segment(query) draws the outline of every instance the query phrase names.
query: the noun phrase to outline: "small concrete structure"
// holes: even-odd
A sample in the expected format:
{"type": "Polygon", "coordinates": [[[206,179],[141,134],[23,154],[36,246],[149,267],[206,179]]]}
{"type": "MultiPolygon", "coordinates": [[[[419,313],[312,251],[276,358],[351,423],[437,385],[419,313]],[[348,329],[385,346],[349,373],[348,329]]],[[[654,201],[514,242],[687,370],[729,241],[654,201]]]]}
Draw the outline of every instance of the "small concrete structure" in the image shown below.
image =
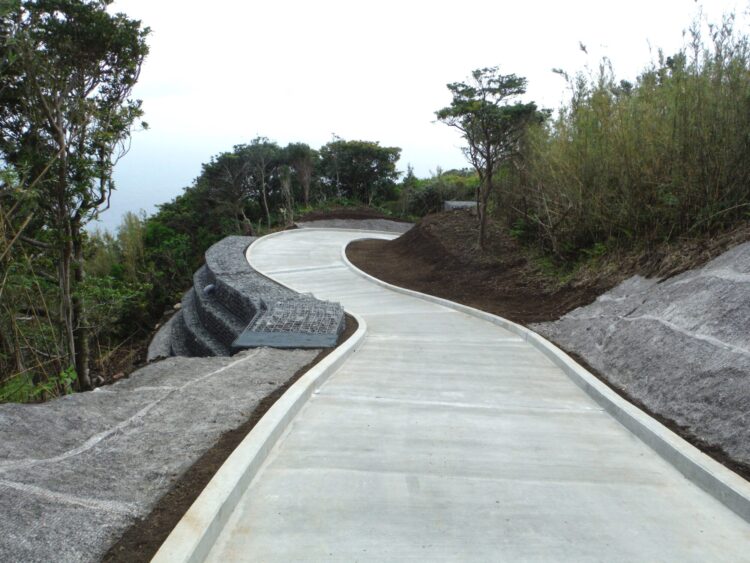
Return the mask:
{"type": "Polygon", "coordinates": [[[249,251],[253,267],[296,289],[339,301],[363,318],[369,330],[361,345],[277,433],[277,438],[244,462],[253,466],[253,479],[211,482],[211,496],[199,499],[154,561],[424,560],[591,561],[749,561],[750,524],[736,513],[748,507],[748,484],[685,443],[589,376],[580,375],[570,359],[525,329],[481,313],[387,288],[352,271],[340,255],[348,241],[371,234],[339,231],[291,231],[259,240],[249,251]],[[732,511],[685,476],[691,473],[667,461],[675,450],[682,453],[693,472],[703,468],[740,496],[732,511]],[[206,528],[197,527],[206,504],[216,506],[216,494],[231,496],[233,504],[206,528]],[[182,537],[202,539],[201,552],[185,552],[182,537]]]}

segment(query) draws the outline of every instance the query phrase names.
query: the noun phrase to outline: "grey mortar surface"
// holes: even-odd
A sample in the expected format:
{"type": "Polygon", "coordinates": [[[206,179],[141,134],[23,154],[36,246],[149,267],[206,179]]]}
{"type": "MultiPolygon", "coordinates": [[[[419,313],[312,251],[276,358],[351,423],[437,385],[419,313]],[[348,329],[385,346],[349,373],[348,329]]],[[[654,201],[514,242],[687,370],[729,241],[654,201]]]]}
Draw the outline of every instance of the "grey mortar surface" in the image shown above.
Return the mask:
{"type": "Polygon", "coordinates": [[[114,385],[36,405],[0,404],[0,539],[0,561],[27,562],[64,562],[97,561],[136,519],[146,516],[162,495],[225,432],[242,424],[261,400],[286,382],[292,375],[315,357],[318,350],[282,350],[262,348],[227,358],[170,358],[148,365],[114,385]]]}
{"type": "Polygon", "coordinates": [[[532,327],[546,337],[580,355],[614,385],[622,389],[653,411],[669,418],[709,444],[720,447],[735,460],[750,464],[750,243],[745,243],[723,254],[703,267],[663,281],[634,277],[627,280],[589,305],[572,311],[556,322],[536,324],[532,327]]]}

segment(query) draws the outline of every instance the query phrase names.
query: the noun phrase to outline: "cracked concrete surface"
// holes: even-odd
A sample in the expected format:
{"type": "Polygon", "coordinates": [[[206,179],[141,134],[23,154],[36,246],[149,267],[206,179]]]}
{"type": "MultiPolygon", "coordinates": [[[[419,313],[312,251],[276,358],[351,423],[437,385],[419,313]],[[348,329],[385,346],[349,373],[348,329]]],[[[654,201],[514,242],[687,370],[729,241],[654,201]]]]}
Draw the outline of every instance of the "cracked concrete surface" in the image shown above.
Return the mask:
{"type": "Polygon", "coordinates": [[[260,400],[282,385],[287,379],[316,356],[317,350],[280,350],[263,348],[239,354],[231,358],[170,358],[147,366],[114,385],[36,405],[0,404],[0,540],[0,561],[29,562],[64,562],[97,561],[136,518],[144,517],[177,479],[223,434],[246,420],[260,400]]]}
{"type": "Polygon", "coordinates": [[[750,275],[750,243],[745,243],[721,255],[703,267],[663,281],[634,277],[627,280],[589,305],[572,311],[556,322],[537,324],[534,329],[567,349],[580,355],[613,384],[644,403],[648,408],[671,419],[711,445],[720,447],[736,461],[750,465],[750,275]]]}

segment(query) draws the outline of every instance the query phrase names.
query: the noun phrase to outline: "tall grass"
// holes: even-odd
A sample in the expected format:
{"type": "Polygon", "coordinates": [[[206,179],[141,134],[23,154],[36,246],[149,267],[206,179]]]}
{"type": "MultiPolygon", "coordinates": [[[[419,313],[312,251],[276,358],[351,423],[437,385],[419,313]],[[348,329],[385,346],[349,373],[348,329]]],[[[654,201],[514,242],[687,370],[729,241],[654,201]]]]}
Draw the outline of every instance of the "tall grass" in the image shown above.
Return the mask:
{"type": "Polygon", "coordinates": [[[699,21],[689,31],[687,45],[669,58],[662,54],[642,72],[634,84],[616,80],[612,66],[605,60],[594,76],[580,74],[569,80],[571,98],[552,122],[530,131],[520,158],[508,172],[499,191],[498,210],[505,213],[516,233],[538,241],[560,256],[574,255],[598,245],[630,246],[710,232],[733,224],[750,215],[750,49],[747,36],[737,31],[734,16],[726,16],[719,25],[707,25],[703,33],[699,21]]]}

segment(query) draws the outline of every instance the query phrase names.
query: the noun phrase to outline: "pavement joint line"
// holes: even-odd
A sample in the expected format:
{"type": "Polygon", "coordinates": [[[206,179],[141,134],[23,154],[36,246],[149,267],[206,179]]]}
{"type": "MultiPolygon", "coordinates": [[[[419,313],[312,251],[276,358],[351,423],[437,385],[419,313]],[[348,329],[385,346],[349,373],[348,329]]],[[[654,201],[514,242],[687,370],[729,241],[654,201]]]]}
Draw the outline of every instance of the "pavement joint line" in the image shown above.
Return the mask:
{"type": "Polygon", "coordinates": [[[750,483],[685,440],[620,396],[576,362],[554,344],[530,329],[501,317],[462,304],[390,284],[362,271],[349,261],[346,252],[347,245],[357,239],[352,239],[341,248],[342,261],[357,275],[398,293],[419,298],[489,322],[519,335],[540,351],[566,374],[576,384],[616,420],[676,469],[686,478],[746,521],[750,523],[750,483]]]}
{"type": "Polygon", "coordinates": [[[102,511],[112,513],[135,517],[139,514],[135,507],[127,503],[123,503],[116,501],[86,498],[59,492],[53,491],[32,485],[3,479],[0,479],[0,487],[4,487],[29,495],[37,496],[52,501],[65,504],[78,506],[92,510],[102,511]]]}
{"type": "MultiPolygon", "coordinates": [[[[454,343],[454,341],[449,339],[440,339],[425,337],[402,337],[387,335],[368,335],[368,340],[373,341],[387,341],[410,342],[419,342],[434,343],[437,345],[441,345],[454,343]]],[[[485,345],[489,342],[496,343],[526,343],[525,340],[519,337],[500,337],[491,339],[470,341],[462,341],[461,346],[467,343],[481,345],[485,345]]]]}
{"type": "Polygon", "coordinates": [[[515,410],[519,411],[534,410],[547,412],[586,413],[598,413],[603,412],[604,408],[575,408],[553,407],[504,404],[485,405],[476,403],[469,403],[453,401],[419,400],[388,397],[343,394],[339,393],[331,393],[322,388],[313,394],[322,398],[339,399],[343,401],[364,402],[394,404],[424,406],[446,407],[464,410],[478,410],[501,411],[505,412],[515,410]]]}

